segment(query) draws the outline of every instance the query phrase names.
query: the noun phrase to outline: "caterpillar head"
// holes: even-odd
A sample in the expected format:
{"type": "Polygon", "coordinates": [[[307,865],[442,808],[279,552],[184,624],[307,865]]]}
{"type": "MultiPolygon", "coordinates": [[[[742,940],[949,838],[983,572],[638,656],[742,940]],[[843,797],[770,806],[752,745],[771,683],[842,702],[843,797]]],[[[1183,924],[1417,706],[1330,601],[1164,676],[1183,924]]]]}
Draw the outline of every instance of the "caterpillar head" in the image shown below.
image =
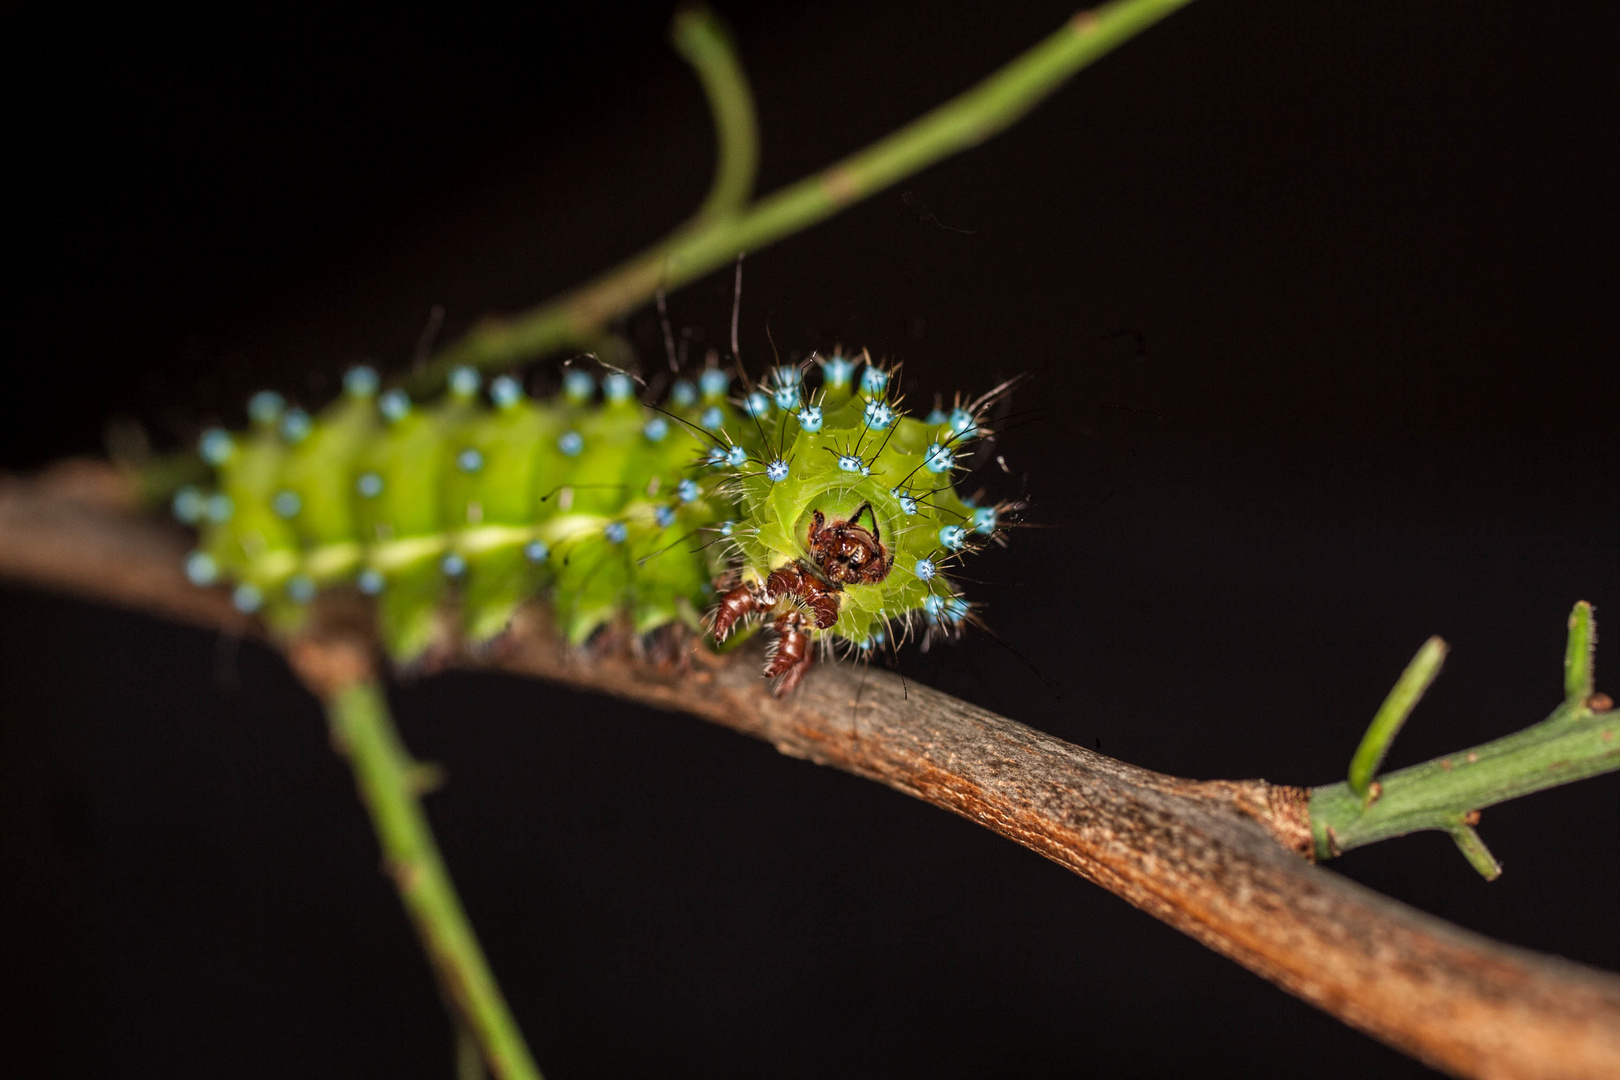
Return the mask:
{"type": "Polygon", "coordinates": [[[807,541],[812,560],[824,578],[835,585],[854,584],[875,584],[886,578],[892,565],[892,556],[881,540],[875,513],[868,502],[864,502],[846,521],[835,520],[829,525],[820,509],[813,511],[807,541]],[[870,530],[857,523],[864,512],[872,523],[870,530]]]}

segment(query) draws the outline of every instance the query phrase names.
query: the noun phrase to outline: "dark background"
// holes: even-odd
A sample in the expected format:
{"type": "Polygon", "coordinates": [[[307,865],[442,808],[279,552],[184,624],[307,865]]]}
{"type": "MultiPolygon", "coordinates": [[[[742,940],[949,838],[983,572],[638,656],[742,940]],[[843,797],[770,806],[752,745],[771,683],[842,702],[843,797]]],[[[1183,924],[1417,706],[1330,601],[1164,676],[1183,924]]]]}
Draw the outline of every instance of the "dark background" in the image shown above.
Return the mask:
{"type": "MultiPolygon", "coordinates": [[[[1178,774],[1318,784],[1339,780],[1366,720],[1425,635],[1444,634],[1453,658],[1392,752],[1397,767],[1524,727],[1557,703],[1565,615],[1578,598],[1618,613],[1616,11],[1408,1],[1318,5],[1204,0],[1081,75],[1009,133],[747,260],[744,357],[819,347],[841,340],[901,360],[922,399],[1028,372],[991,492],[1029,495],[1035,524],[969,570],[995,630],[1030,666],[984,636],[901,661],[907,675],[1141,765],[1178,774]]],[[[0,78],[8,105],[9,355],[0,465],[15,469],[98,449],[109,419],[128,416],[174,446],[266,385],[318,405],[356,357],[401,371],[434,303],[447,307],[446,335],[553,294],[649,243],[693,208],[708,184],[712,145],[697,83],[664,43],[665,4],[499,15],[462,4],[414,14],[116,12],[31,2],[1,12],[0,78]]],[[[942,812],[707,725],[513,679],[450,673],[398,690],[406,741],[451,778],[427,806],[477,928],[547,1076],[1416,1075],[1425,1071],[1036,856],[942,812]]],[[[10,1076],[446,1076],[451,1043],[435,991],[316,707],[265,648],[7,585],[0,589],[0,962],[10,1076]]],[[[827,3],[724,5],[757,90],[768,191],[881,135],[1001,64],[1068,17],[1068,5],[827,3]]],[[[1481,830],[1507,872],[1486,885],[1438,833],[1354,851],[1333,870],[1479,932],[1610,969],[1620,968],[1620,788],[1611,776],[1488,810],[1481,830]]],[[[729,319],[728,273],[673,294],[674,320],[715,340],[729,319]]],[[[655,322],[644,312],[627,325],[649,363],[662,362],[655,322]]]]}

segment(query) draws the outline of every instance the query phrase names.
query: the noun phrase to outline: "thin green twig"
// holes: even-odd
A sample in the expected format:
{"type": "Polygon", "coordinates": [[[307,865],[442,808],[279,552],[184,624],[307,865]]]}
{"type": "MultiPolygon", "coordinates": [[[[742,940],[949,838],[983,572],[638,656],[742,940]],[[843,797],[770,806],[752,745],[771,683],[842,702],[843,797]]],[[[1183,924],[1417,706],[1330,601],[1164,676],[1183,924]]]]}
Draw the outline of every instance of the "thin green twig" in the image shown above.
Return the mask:
{"type": "Polygon", "coordinates": [[[1353,756],[1349,770],[1348,781],[1350,789],[1366,801],[1372,796],[1371,785],[1375,775],[1396,735],[1439,671],[1447,650],[1446,644],[1439,637],[1431,637],[1420,649],[1378,711],[1353,756]]]}
{"type": "MultiPolygon", "coordinates": [[[[946,157],[976,145],[1014,123],[1071,76],[1191,0],[1117,0],[1073,17],[1065,26],[974,87],[878,142],[737,212],[716,216],[693,228],[686,228],[587,284],[512,319],[488,321],[434,358],[409,384],[414,391],[434,391],[454,366],[496,367],[510,364],[584,341],[609,320],[647,302],[657,290],[675,288],[728,263],[741,253],[752,251],[800,231],[946,157]]],[[[746,84],[710,79],[722,66],[700,67],[722,139],[721,167],[703,212],[715,201],[726,167],[726,141],[733,93],[746,84]]],[[[722,55],[725,40],[716,33],[703,52],[686,53],[691,58],[722,55]]],[[[686,17],[701,20],[709,17],[695,12],[686,17]]]]}
{"type": "MultiPolygon", "coordinates": [[[[1385,775],[1359,793],[1350,781],[1311,789],[1309,811],[1317,857],[1327,859],[1361,846],[1419,830],[1447,831],[1467,859],[1486,879],[1494,879],[1502,870],[1474,829],[1480,809],[1537,791],[1620,769],[1620,719],[1607,696],[1592,694],[1591,644],[1595,634],[1590,605],[1580,602],[1569,620],[1564,700],[1546,720],[1512,735],[1385,775]]],[[[1434,638],[1424,649],[1431,654],[1426,668],[1423,651],[1408,669],[1391,701],[1417,677],[1426,681],[1438,669],[1439,657],[1434,638]]],[[[1379,761],[1395,731],[1392,727],[1377,747],[1379,761]]],[[[1387,717],[1382,709],[1374,727],[1387,717]]],[[[1374,739],[1370,730],[1363,749],[1374,739]]]]}
{"type": "Polygon", "coordinates": [[[349,758],[364,803],[370,815],[382,849],[385,864],[416,927],[443,990],[465,1028],[477,1040],[492,1075],[499,1080],[539,1080],[540,1074],[501,994],[454,889],[417,797],[425,770],[411,758],[394,729],[383,692],[375,683],[359,682],[337,692],[326,705],[336,745],[349,758]]]}
{"type": "Polygon", "coordinates": [[[710,190],[699,210],[683,229],[692,229],[737,211],[747,205],[753,189],[758,160],[758,126],[751,92],[743,69],[723,25],[706,8],[687,8],[677,12],[671,26],[671,38],[678,52],[693,66],[705,91],[716,130],[717,164],[710,190]]]}

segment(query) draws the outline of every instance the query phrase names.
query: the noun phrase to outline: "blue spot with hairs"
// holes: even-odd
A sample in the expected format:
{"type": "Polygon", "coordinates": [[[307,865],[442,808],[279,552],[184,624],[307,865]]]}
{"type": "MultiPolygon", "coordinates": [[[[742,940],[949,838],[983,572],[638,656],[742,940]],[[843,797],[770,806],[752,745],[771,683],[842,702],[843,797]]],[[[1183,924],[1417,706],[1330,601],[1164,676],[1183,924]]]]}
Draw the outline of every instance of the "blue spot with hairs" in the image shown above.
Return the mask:
{"type": "Polygon", "coordinates": [[[876,630],[872,633],[872,637],[875,643],[880,645],[886,642],[886,633],[882,628],[876,630]]]}
{"type": "Polygon", "coordinates": [[[523,549],[526,559],[533,563],[543,563],[549,558],[550,550],[547,544],[543,540],[536,539],[528,542],[523,549]]]}
{"type": "Polygon", "coordinates": [[[490,389],[491,400],[501,409],[508,409],[519,403],[524,396],[521,384],[516,378],[508,375],[502,375],[492,381],[490,389]]]}
{"type": "Polygon", "coordinates": [[[756,417],[768,416],[771,410],[771,400],[763,393],[757,390],[748,394],[745,403],[745,408],[750,415],[756,417]]]}
{"type": "Polygon", "coordinates": [[[285,399],[278,392],[268,390],[258,392],[251,397],[248,404],[248,415],[254,423],[267,426],[275,424],[285,408],[285,399]]]}
{"type": "Polygon", "coordinates": [[[698,484],[690,479],[683,479],[677,486],[676,492],[679,499],[686,504],[695,501],[701,496],[701,490],[698,484]]]}
{"type": "Polygon", "coordinates": [[[949,428],[954,437],[964,440],[971,439],[980,432],[974,416],[963,409],[957,408],[950,413],[948,420],[949,428]]]}
{"type": "Polygon", "coordinates": [[[797,418],[803,430],[812,434],[820,431],[823,425],[823,414],[820,407],[812,405],[806,407],[798,412],[797,418]]]}
{"type": "Polygon", "coordinates": [[[373,568],[367,568],[360,573],[357,580],[357,586],[361,592],[367,595],[376,595],[382,592],[386,585],[386,580],[383,574],[373,568]]]}
{"type": "Polygon", "coordinates": [[[831,357],[821,360],[823,379],[826,386],[833,388],[843,388],[848,386],[852,378],[854,367],[853,362],[839,354],[835,354],[831,357]]]}
{"type": "Polygon", "coordinates": [[[704,461],[705,465],[716,466],[725,464],[726,460],[726,451],[723,447],[717,446],[710,449],[704,461]]]}
{"type": "Polygon", "coordinates": [[[569,403],[577,405],[587,402],[595,395],[595,379],[587,372],[576,368],[568,371],[563,378],[564,394],[569,403]]]}
{"type": "Polygon", "coordinates": [[[185,525],[194,525],[201,521],[206,512],[207,506],[206,496],[196,487],[187,486],[180,489],[175,495],[171,504],[173,513],[176,519],[185,525]]]}
{"type": "Polygon", "coordinates": [[[745,448],[740,445],[733,445],[726,455],[726,462],[733,467],[740,467],[747,462],[748,456],[745,448]]]}
{"type": "Polygon", "coordinates": [[[304,410],[296,407],[287,411],[281,419],[280,430],[282,437],[290,443],[300,443],[311,434],[313,427],[313,422],[309,414],[304,410]]]}
{"type": "Polygon", "coordinates": [[[272,500],[272,509],[280,518],[289,519],[297,515],[302,507],[302,501],[298,493],[288,490],[283,490],[276,493],[272,500]]]}
{"type": "Polygon", "coordinates": [[[925,452],[925,466],[931,473],[943,473],[953,469],[955,462],[955,457],[950,449],[942,445],[936,443],[930,445],[925,452]]]}
{"type": "Polygon", "coordinates": [[[982,507],[973,511],[972,520],[975,532],[984,535],[990,535],[994,533],[998,524],[998,513],[995,507],[982,507]]]}
{"type": "Polygon", "coordinates": [[[895,410],[887,403],[880,400],[872,400],[867,402],[864,411],[865,420],[872,429],[881,431],[887,428],[895,420],[895,410]]]}
{"type": "Polygon", "coordinates": [[[663,440],[667,435],[669,428],[667,420],[660,416],[656,416],[647,420],[643,428],[643,434],[649,441],[656,442],[663,440]]]}
{"type": "Polygon", "coordinates": [[[891,489],[891,493],[898,501],[902,512],[908,516],[915,515],[918,511],[918,506],[916,498],[900,488],[891,489]]]}
{"type": "Polygon", "coordinates": [[[403,391],[396,388],[386,392],[378,400],[378,408],[385,419],[391,422],[398,422],[410,413],[411,403],[409,396],[403,391]]]}
{"type": "Polygon", "coordinates": [[[937,567],[931,559],[921,558],[916,561],[915,574],[918,579],[927,582],[937,575],[937,567]]]}
{"type": "Polygon", "coordinates": [[[309,576],[302,574],[297,574],[288,579],[286,586],[286,593],[295,603],[304,604],[308,603],[314,599],[317,590],[314,582],[309,576]]]}
{"type": "Polygon", "coordinates": [[[617,544],[623,544],[628,536],[627,526],[623,522],[612,521],[604,528],[603,535],[611,542],[617,544]]]}
{"type": "Polygon", "coordinates": [[[959,525],[951,524],[941,528],[938,535],[941,543],[948,549],[954,551],[960,550],[965,546],[967,533],[965,529],[959,525]]]}
{"type": "Polygon", "coordinates": [[[777,459],[768,464],[765,471],[768,479],[774,483],[785,480],[789,477],[790,468],[787,460],[777,459]]]}
{"type": "Polygon", "coordinates": [[[773,392],[772,396],[775,406],[785,412],[792,412],[798,407],[800,398],[798,387],[777,387],[773,392]]]}
{"type": "Polygon", "coordinates": [[[731,379],[729,374],[717,368],[705,369],[699,377],[699,383],[704,399],[717,399],[725,397],[729,391],[731,379]]]}
{"type": "Polygon", "coordinates": [[[943,612],[945,605],[944,599],[937,595],[931,594],[924,599],[923,608],[926,616],[932,620],[937,620],[943,612]]]}
{"type": "Polygon", "coordinates": [[[837,462],[840,470],[864,475],[869,474],[869,469],[860,457],[852,454],[838,455],[837,462]]]}
{"type": "Polygon", "coordinates": [[[482,380],[478,371],[469,366],[458,366],[451,371],[448,380],[449,389],[453,396],[463,399],[467,399],[476,395],[481,386],[482,380]]]}
{"type": "Polygon", "coordinates": [[[188,555],[184,567],[186,576],[193,584],[201,587],[210,585],[218,581],[219,571],[217,562],[212,555],[203,551],[194,551],[188,555]]]}
{"type": "Polygon", "coordinates": [[[962,621],[969,613],[971,609],[970,605],[959,597],[953,596],[946,604],[946,617],[953,623],[962,621]]]}
{"type": "Polygon", "coordinates": [[[677,379],[671,389],[670,400],[675,406],[684,408],[692,406],[697,400],[697,389],[688,379],[677,379]]]}
{"type": "Polygon", "coordinates": [[[464,473],[476,473],[484,467],[484,456],[477,448],[465,448],[456,457],[457,467],[464,473]]]}
{"type": "Polygon", "coordinates": [[[703,427],[711,431],[717,431],[723,426],[724,418],[722,410],[717,406],[711,405],[704,410],[700,418],[700,422],[703,427]]]}
{"type": "Polygon", "coordinates": [[[199,441],[199,452],[204,461],[211,465],[222,465],[234,454],[235,444],[229,433],[221,429],[215,428],[204,432],[199,441]]]}
{"type": "Polygon", "coordinates": [[[557,444],[559,451],[566,456],[573,457],[580,455],[584,448],[583,436],[576,431],[568,431],[559,437],[557,444]]]}
{"type": "Polygon", "coordinates": [[[205,512],[209,521],[215,524],[222,524],[228,522],[234,514],[234,505],[230,497],[224,494],[214,494],[208,498],[205,512]]]}
{"type": "Polygon", "coordinates": [[[627,401],[634,395],[634,384],[629,376],[621,372],[612,372],[603,379],[603,389],[606,400],[617,403],[627,401]]]}
{"type": "Polygon", "coordinates": [[[661,528],[667,528],[674,524],[676,517],[675,511],[672,507],[665,505],[660,505],[655,508],[654,514],[655,520],[661,528]]]}
{"type": "Polygon", "coordinates": [[[366,472],[357,477],[356,486],[358,493],[367,498],[374,498],[381,494],[384,489],[384,480],[377,472],[366,472]]]}
{"type": "Polygon", "coordinates": [[[876,395],[884,392],[890,379],[890,373],[876,366],[869,365],[862,371],[861,388],[864,393],[876,395]]]}
{"type": "Polygon", "coordinates": [[[927,416],[924,422],[928,425],[934,426],[943,425],[947,419],[947,415],[941,408],[935,407],[927,416]]]}
{"type": "Polygon", "coordinates": [[[718,525],[718,530],[722,536],[728,537],[732,537],[735,524],[733,521],[727,520],[718,525]]]}
{"type": "Polygon", "coordinates": [[[263,598],[261,590],[256,586],[250,583],[241,583],[233,590],[232,599],[232,605],[239,611],[245,614],[250,614],[258,610],[262,606],[263,598]]]}
{"type": "Polygon", "coordinates": [[[466,573],[468,565],[464,556],[457,552],[448,552],[440,561],[440,570],[448,577],[459,577],[466,573]]]}

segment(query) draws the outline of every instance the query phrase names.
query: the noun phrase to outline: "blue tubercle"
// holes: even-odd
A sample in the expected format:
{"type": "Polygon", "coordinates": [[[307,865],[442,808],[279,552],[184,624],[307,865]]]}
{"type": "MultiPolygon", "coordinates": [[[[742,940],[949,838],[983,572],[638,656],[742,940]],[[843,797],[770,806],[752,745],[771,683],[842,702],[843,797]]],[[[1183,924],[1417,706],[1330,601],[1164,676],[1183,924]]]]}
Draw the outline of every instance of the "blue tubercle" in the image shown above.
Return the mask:
{"type": "Polygon", "coordinates": [[[610,402],[617,403],[626,401],[632,398],[634,394],[634,384],[629,376],[621,372],[612,372],[603,379],[603,390],[605,399],[610,402]]]}
{"type": "Polygon", "coordinates": [[[812,434],[820,431],[823,425],[823,414],[820,406],[810,405],[798,412],[797,418],[804,431],[812,434]]]}
{"type": "Polygon", "coordinates": [[[285,399],[278,392],[266,390],[258,392],[251,397],[248,404],[248,414],[251,421],[256,424],[266,426],[273,426],[280,418],[285,408],[285,399]]]}
{"type": "Polygon", "coordinates": [[[747,453],[744,447],[740,445],[733,445],[726,454],[726,463],[733,467],[741,467],[747,462],[748,458],[747,453]]]}
{"type": "Polygon", "coordinates": [[[982,535],[990,535],[994,533],[998,525],[998,510],[994,507],[981,507],[973,511],[972,520],[975,532],[982,535]]]}
{"type": "Polygon", "coordinates": [[[403,391],[397,388],[385,392],[378,400],[378,408],[385,419],[391,422],[398,422],[410,413],[411,403],[409,396],[403,391]]]}
{"type": "Polygon", "coordinates": [[[711,431],[718,431],[723,425],[725,419],[722,411],[718,406],[712,405],[704,410],[700,418],[700,422],[703,427],[711,431]]]}
{"type": "Polygon", "coordinates": [[[788,462],[781,459],[776,459],[768,464],[765,471],[768,479],[773,482],[780,482],[788,478],[790,470],[788,462]]]}
{"type": "Polygon", "coordinates": [[[678,498],[684,503],[689,503],[697,500],[701,495],[701,487],[692,479],[682,479],[678,485],[676,490],[678,498]]]}
{"type": "Polygon", "coordinates": [[[861,386],[863,393],[870,395],[880,395],[885,391],[890,379],[890,373],[879,367],[870,364],[862,371],[861,386]]]}
{"type": "Polygon", "coordinates": [[[360,573],[357,579],[357,586],[362,593],[368,595],[376,595],[382,592],[386,586],[386,580],[383,574],[373,568],[367,568],[360,573]]]}
{"type": "Polygon", "coordinates": [[[261,608],[263,597],[261,590],[253,584],[244,582],[240,584],[233,590],[232,603],[237,610],[245,614],[251,614],[261,608]]]}
{"type": "Polygon", "coordinates": [[[930,445],[925,453],[925,466],[929,471],[937,474],[947,472],[955,466],[955,454],[947,447],[936,443],[930,445]]]}
{"type": "Polygon", "coordinates": [[[611,542],[617,544],[623,544],[629,535],[626,525],[619,521],[612,521],[604,528],[603,535],[611,542]]]}
{"type": "Polygon", "coordinates": [[[677,407],[686,408],[695,404],[697,400],[697,389],[688,379],[677,379],[671,389],[670,400],[677,407]]]}
{"type": "Polygon", "coordinates": [[[310,435],[313,429],[313,422],[309,414],[303,409],[295,407],[286,412],[281,420],[280,431],[283,438],[290,443],[300,443],[310,435]]]}
{"type": "Polygon", "coordinates": [[[979,430],[975,417],[964,409],[956,408],[949,414],[948,421],[950,431],[953,438],[964,441],[972,438],[979,434],[979,430]]]}
{"type": "Polygon", "coordinates": [[[450,393],[455,397],[462,400],[468,400],[477,394],[481,386],[482,380],[481,376],[477,370],[469,366],[459,366],[451,371],[448,380],[450,393]]]}
{"type": "Polygon", "coordinates": [[[831,357],[820,359],[824,384],[830,388],[846,388],[850,383],[854,369],[854,362],[836,353],[831,357]]]}
{"type": "Polygon", "coordinates": [[[568,431],[559,437],[557,444],[559,451],[566,456],[575,457],[582,453],[584,446],[583,436],[578,431],[568,431]]]}
{"type": "Polygon", "coordinates": [[[965,547],[967,534],[965,529],[959,525],[952,524],[942,527],[939,531],[940,542],[949,550],[958,551],[965,547]]]}
{"type": "Polygon", "coordinates": [[[710,368],[702,372],[699,378],[699,383],[704,399],[712,401],[724,399],[728,395],[731,381],[731,375],[717,368],[710,368]]]}
{"type": "Polygon", "coordinates": [[[925,419],[926,425],[935,426],[943,425],[948,418],[943,409],[936,407],[929,413],[925,419]]]}
{"type": "Polygon", "coordinates": [[[202,587],[214,584],[219,579],[219,570],[217,562],[212,555],[202,551],[194,551],[188,555],[184,567],[187,578],[195,585],[202,587]]]}
{"type": "Polygon", "coordinates": [[[564,377],[563,383],[564,395],[570,405],[582,405],[591,400],[595,392],[595,380],[588,372],[575,368],[569,370],[564,377]]]}
{"type": "Polygon", "coordinates": [[[656,416],[647,420],[643,428],[644,437],[653,442],[662,441],[667,435],[669,428],[667,420],[660,416],[656,416]]]}
{"type": "Polygon", "coordinates": [[[757,390],[750,393],[745,400],[746,411],[753,417],[765,417],[769,415],[772,407],[770,398],[763,393],[757,390]]]}
{"type": "Polygon", "coordinates": [[[464,473],[475,473],[481,470],[484,464],[484,456],[477,448],[466,448],[459,452],[456,458],[457,467],[464,473]]]}
{"type": "Polygon", "coordinates": [[[885,430],[895,420],[895,410],[885,401],[875,399],[867,402],[863,412],[867,425],[874,430],[885,430]]]}
{"type": "Polygon", "coordinates": [[[343,385],[345,393],[354,398],[369,398],[376,394],[379,388],[379,378],[377,372],[368,366],[360,365],[351,368],[344,374],[343,385]]]}
{"type": "Polygon", "coordinates": [[[204,461],[211,465],[217,466],[222,465],[230,459],[235,450],[235,444],[229,433],[220,428],[205,430],[199,441],[199,452],[204,461]]]}
{"type": "Polygon", "coordinates": [[[374,498],[380,495],[384,489],[384,480],[377,472],[366,472],[357,477],[356,488],[359,494],[367,498],[374,498]]]}
{"type": "Polygon", "coordinates": [[[516,405],[522,400],[524,395],[521,385],[517,379],[508,375],[502,375],[492,381],[490,389],[490,398],[499,409],[508,409],[516,405]]]}
{"type": "Polygon", "coordinates": [[[659,505],[654,512],[655,521],[662,528],[667,528],[674,524],[676,517],[676,513],[673,507],[665,505],[659,505]]]}
{"type": "Polygon", "coordinates": [[[214,524],[223,524],[229,521],[234,513],[234,504],[229,496],[221,493],[217,493],[208,497],[205,512],[207,519],[214,524]]]}
{"type": "Polygon", "coordinates": [[[174,516],[180,522],[187,525],[197,525],[206,514],[207,504],[206,496],[196,487],[187,486],[182,488],[175,494],[171,505],[174,516]]]}
{"type": "Polygon", "coordinates": [[[910,516],[917,514],[918,510],[916,498],[901,488],[895,488],[890,492],[898,500],[901,510],[905,515],[910,516]]]}
{"type": "Polygon", "coordinates": [[[935,563],[929,558],[919,558],[915,566],[915,574],[918,579],[925,582],[931,580],[938,572],[935,563]]]}
{"type": "Polygon", "coordinates": [[[457,552],[449,552],[443,556],[440,562],[440,569],[447,577],[459,577],[465,574],[468,568],[467,561],[464,556],[457,552]]]}
{"type": "Polygon", "coordinates": [[[289,519],[296,516],[302,508],[302,502],[300,496],[295,492],[288,490],[283,490],[276,493],[272,500],[272,509],[280,518],[289,519]]]}
{"type": "Polygon", "coordinates": [[[285,588],[288,597],[296,603],[305,604],[313,600],[317,591],[315,583],[309,576],[302,574],[296,574],[287,580],[285,588]]]}
{"type": "Polygon", "coordinates": [[[537,539],[528,542],[523,549],[525,558],[536,564],[545,562],[549,557],[550,549],[544,541],[537,539]]]}

